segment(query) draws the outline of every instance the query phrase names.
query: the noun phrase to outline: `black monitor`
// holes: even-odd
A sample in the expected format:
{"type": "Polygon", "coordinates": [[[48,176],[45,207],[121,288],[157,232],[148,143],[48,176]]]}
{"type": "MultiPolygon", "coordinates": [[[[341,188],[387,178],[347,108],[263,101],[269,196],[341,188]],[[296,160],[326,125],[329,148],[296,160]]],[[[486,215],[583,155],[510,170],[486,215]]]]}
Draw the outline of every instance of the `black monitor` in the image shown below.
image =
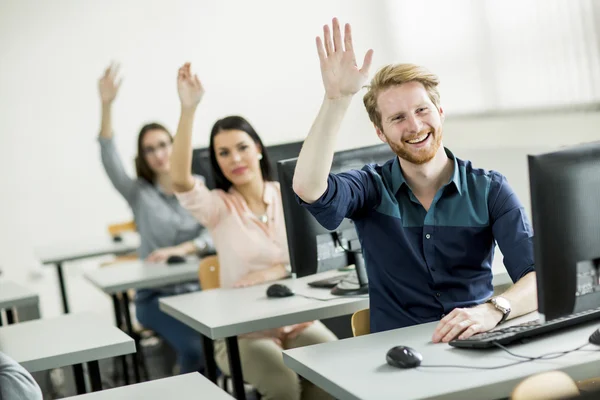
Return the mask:
{"type": "MultiPolygon", "coordinates": [[[[290,258],[292,271],[296,277],[302,277],[329,270],[346,267],[354,261],[347,258],[354,256],[349,250],[360,252],[360,246],[353,222],[348,219],[344,219],[341,225],[333,232],[322,227],[312,215],[304,208],[297,203],[292,187],[294,171],[296,166],[297,158],[280,161],[278,168],[290,258]]],[[[334,155],[331,172],[336,173],[347,171],[351,169],[361,169],[364,165],[373,163],[382,164],[396,156],[386,144],[372,146],[337,152],[334,155]]]]}
{"type": "Polygon", "coordinates": [[[537,280],[538,310],[542,322],[549,321],[583,311],[600,307],[600,143],[591,143],[548,153],[528,156],[533,225],[534,231],[534,251],[537,280]]]}
{"type": "Polygon", "coordinates": [[[212,175],[212,169],[210,161],[209,150],[208,148],[200,148],[196,149],[193,149],[192,156],[192,174],[197,175],[204,177],[207,188],[211,189],[215,189],[215,184],[214,179],[212,175]]]}
{"type": "MultiPolygon", "coordinates": [[[[268,153],[274,180],[277,180],[277,162],[281,160],[297,157],[304,141],[297,141],[299,142],[294,142],[272,145],[266,147],[268,153]]],[[[192,161],[192,174],[204,176],[206,185],[210,189],[215,189],[215,184],[210,161],[209,148],[199,148],[193,150],[192,161]]]]}

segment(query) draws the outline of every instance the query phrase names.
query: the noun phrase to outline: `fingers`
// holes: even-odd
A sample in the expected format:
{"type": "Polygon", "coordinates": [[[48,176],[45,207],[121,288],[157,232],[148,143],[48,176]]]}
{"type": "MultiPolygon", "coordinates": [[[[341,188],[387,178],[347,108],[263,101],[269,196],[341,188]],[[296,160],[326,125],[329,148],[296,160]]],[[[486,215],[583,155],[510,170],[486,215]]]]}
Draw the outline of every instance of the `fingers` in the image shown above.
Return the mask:
{"type": "Polygon", "coordinates": [[[345,50],[353,52],[353,47],[351,29],[350,24],[346,23],[348,24],[345,24],[344,43],[345,50]]]}
{"type": "Polygon", "coordinates": [[[112,63],[110,68],[110,72],[109,76],[112,81],[114,82],[116,79],[118,75],[120,68],[120,64],[116,63],[112,63]]]}
{"type": "Polygon", "coordinates": [[[441,339],[445,337],[452,327],[451,323],[457,323],[467,318],[461,318],[460,317],[459,309],[454,309],[439,322],[434,331],[432,339],[433,343],[438,343],[441,339]],[[453,321],[458,317],[460,318],[456,321],[453,321]]]}
{"type": "MultiPolygon", "coordinates": [[[[454,320],[450,322],[451,323],[447,325],[452,325],[452,327],[448,333],[442,338],[442,342],[446,343],[458,337],[462,333],[469,327],[475,323],[469,319],[465,319],[461,321],[453,324],[454,320]]],[[[458,319],[459,317],[455,318],[458,319]]]]}
{"type": "Polygon", "coordinates": [[[196,73],[194,76],[194,82],[199,89],[202,88],[202,85],[196,73]]]}
{"type": "Polygon", "coordinates": [[[482,325],[476,323],[471,325],[459,336],[459,339],[466,339],[478,333],[483,332],[483,328],[482,325]]]}
{"type": "Polygon", "coordinates": [[[323,48],[323,43],[320,37],[317,37],[316,40],[317,51],[319,56],[320,62],[323,63],[324,63],[327,57],[325,51],[324,46],[323,48]]]}
{"type": "Polygon", "coordinates": [[[337,53],[337,51],[342,51],[344,50],[342,44],[342,39],[339,22],[337,18],[334,18],[332,22],[333,32],[334,49],[337,53]]]}
{"type": "Polygon", "coordinates": [[[373,50],[369,49],[365,55],[362,67],[360,68],[360,72],[365,75],[368,75],[369,70],[372,63],[373,54],[373,50]]]}
{"type": "Polygon", "coordinates": [[[323,29],[324,31],[324,40],[325,48],[327,56],[331,55],[333,52],[333,44],[332,42],[330,30],[328,25],[325,25],[323,29]]]}

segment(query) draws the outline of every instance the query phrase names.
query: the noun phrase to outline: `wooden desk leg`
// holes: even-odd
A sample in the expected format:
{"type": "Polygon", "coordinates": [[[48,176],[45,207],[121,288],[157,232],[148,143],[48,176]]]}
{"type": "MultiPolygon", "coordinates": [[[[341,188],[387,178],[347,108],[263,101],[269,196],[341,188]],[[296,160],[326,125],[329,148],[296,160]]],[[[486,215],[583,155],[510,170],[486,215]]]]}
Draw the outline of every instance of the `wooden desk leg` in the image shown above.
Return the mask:
{"type": "Polygon", "coordinates": [[[85,394],[86,392],[86,386],[83,368],[83,364],[76,364],[72,367],[73,369],[74,377],[77,394],[85,394]]]}
{"type": "Polygon", "coordinates": [[[141,382],[139,366],[138,359],[138,351],[142,351],[140,347],[140,343],[138,335],[133,332],[131,317],[129,307],[129,297],[126,291],[122,293],[124,314],[125,318],[127,332],[130,337],[134,339],[136,348],[136,353],[132,354],[133,367],[136,384],[141,382]]]}
{"type": "MultiPolygon", "coordinates": [[[[126,331],[123,327],[122,317],[121,306],[120,302],[116,294],[111,295],[113,301],[113,305],[114,311],[115,316],[116,326],[123,331],[126,331]]],[[[123,376],[125,385],[129,385],[129,375],[127,359],[127,355],[120,356],[123,372],[123,376]]]]}
{"type": "Polygon", "coordinates": [[[236,336],[226,338],[226,340],[230,370],[233,383],[234,393],[235,398],[239,400],[244,400],[246,399],[244,386],[244,382],[241,364],[239,349],[238,340],[237,336],[236,336]]]}
{"type": "Polygon", "coordinates": [[[97,360],[93,361],[89,361],[87,364],[88,368],[89,379],[90,377],[91,391],[93,392],[102,390],[102,384],[100,371],[99,364],[97,360]]]}
{"type": "Polygon", "coordinates": [[[69,312],[68,298],[67,295],[65,282],[62,267],[62,263],[58,262],[60,263],[56,263],[56,266],[59,283],[60,287],[64,313],[68,314],[69,312]]]}
{"type": "Polygon", "coordinates": [[[216,383],[217,374],[217,370],[214,355],[214,345],[213,340],[201,334],[203,345],[203,349],[205,364],[205,374],[208,379],[214,383],[216,383]]]}

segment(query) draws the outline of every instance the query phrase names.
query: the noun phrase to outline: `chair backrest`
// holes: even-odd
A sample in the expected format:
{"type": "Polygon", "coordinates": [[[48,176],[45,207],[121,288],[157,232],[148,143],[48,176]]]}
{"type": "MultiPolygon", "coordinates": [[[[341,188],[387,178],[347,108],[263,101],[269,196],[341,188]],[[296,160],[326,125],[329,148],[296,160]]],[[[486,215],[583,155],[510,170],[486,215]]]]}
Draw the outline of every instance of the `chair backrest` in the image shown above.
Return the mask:
{"type": "Polygon", "coordinates": [[[352,328],[353,336],[359,336],[366,335],[370,333],[370,319],[369,308],[363,309],[358,311],[354,313],[351,319],[351,324],[352,328]]]}
{"type": "Polygon", "coordinates": [[[109,225],[108,228],[109,234],[113,237],[120,235],[121,233],[128,232],[135,232],[137,229],[135,222],[132,220],[127,222],[114,224],[109,225]]]}
{"type": "Polygon", "coordinates": [[[578,387],[572,378],[562,371],[550,371],[527,377],[516,386],[511,395],[510,400],[546,400],[570,398],[580,394],[578,387]]]}
{"type": "Polygon", "coordinates": [[[219,262],[217,255],[212,255],[203,258],[200,263],[199,268],[198,274],[200,283],[202,290],[216,289],[220,287],[219,262]]]}
{"type": "MultiPolygon", "coordinates": [[[[125,232],[135,232],[137,229],[135,222],[133,220],[126,222],[122,223],[112,224],[108,226],[108,231],[111,237],[115,238],[119,236],[125,232]]],[[[99,265],[103,267],[129,261],[137,260],[139,256],[135,253],[130,254],[127,254],[116,256],[113,260],[104,262],[99,265]]]]}

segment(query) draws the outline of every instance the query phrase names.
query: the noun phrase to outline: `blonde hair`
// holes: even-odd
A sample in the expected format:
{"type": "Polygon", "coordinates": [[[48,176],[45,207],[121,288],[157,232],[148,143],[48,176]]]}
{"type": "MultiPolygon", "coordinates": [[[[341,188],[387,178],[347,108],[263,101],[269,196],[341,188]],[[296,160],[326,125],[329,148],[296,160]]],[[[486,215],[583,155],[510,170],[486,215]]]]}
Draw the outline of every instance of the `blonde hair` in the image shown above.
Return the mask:
{"type": "Polygon", "coordinates": [[[408,82],[419,82],[424,86],[430,99],[439,111],[440,105],[440,96],[437,87],[439,83],[439,77],[423,67],[413,64],[392,64],[383,67],[377,72],[371,81],[368,92],[363,96],[363,102],[368,113],[370,119],[379,129],[383,129],[381,122],[381,114],[377,106],[377,98],[382,91],[390,87],[401,85],[408,82]]]}

